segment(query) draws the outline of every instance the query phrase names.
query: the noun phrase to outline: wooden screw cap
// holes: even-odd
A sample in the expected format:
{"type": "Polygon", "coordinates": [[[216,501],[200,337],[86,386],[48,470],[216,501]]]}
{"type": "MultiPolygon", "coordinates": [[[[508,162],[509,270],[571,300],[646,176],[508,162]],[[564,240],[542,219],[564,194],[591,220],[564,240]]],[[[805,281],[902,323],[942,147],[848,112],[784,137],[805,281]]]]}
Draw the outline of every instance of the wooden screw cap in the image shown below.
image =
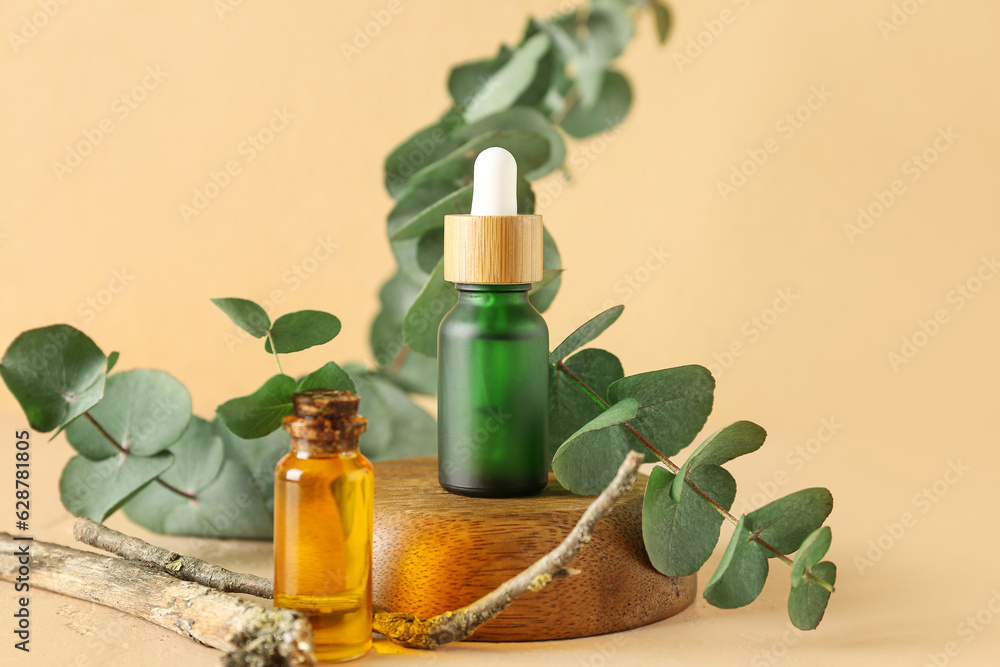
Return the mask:
{"type": "Polygon", "coordinates": [[[445,215],[444,220],[444,279],[449,282],[479,284],[518,284],[538,282],[542,279],[543,253],[543,228],[541,215],[445,215]]]}

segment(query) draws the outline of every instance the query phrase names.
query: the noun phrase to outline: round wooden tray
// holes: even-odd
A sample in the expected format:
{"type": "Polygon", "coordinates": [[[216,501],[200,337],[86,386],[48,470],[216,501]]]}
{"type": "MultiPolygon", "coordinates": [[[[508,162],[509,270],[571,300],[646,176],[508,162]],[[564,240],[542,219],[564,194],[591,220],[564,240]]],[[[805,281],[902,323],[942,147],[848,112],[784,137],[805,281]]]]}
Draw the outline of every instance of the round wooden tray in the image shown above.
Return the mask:
{"type": "MultiPolygon", "coordinates": [[[[389,611],[407,611],[426,618],[470,603],[513,576],[556,546],[574,526],[593,498],[574,495],[562,488],[551,474],[547,488],[538,496],[510,499],[469,498],[450,494],[438,486],[436,458],[426,457],[381,461],[375,464],[373,589],[374,605],[389,611]]],[[[696,595],[696,575],[671,577],[660,574],[651,566],[644,548],[641,531],[641,508],[646,476],[640,475],[633,488],[598,526],[592,539],[570,565],[582,573],[515,600],[503,614],[480,627],[470,640],[487,641],[529,641],[589,636],[634,628],[670,617],[687,607],[696,595]]]]}

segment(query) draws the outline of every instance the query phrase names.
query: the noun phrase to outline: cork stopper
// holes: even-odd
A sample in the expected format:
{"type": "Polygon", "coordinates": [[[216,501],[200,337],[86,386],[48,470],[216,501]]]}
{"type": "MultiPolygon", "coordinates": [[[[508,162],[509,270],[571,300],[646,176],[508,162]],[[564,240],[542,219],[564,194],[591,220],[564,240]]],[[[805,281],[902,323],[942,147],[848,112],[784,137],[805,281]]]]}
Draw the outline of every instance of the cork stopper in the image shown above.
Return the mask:
{"type": "Polygon", "coordinates": [[[360,397],[349,391],[322,389],[293,393],[294,415],[285,416],[282,426],[290,436],[293,449],[315,453],[334,453],[347,451],[357,446],[357,439],[367,430],[367,419],[357,414],[360,397]]]}

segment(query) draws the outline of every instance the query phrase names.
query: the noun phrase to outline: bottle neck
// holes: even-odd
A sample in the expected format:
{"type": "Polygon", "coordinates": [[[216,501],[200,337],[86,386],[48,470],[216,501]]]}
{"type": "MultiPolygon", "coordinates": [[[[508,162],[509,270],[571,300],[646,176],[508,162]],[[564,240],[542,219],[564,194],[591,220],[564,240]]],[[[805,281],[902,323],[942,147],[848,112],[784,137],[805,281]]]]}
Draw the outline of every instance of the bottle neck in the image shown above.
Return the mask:
{"type": "Polygon", "coordinates": [[[470,304],[483,306],[488,305],[506,305],[511,306],[529,303],[528,294],[531,288],[531,283],[515,284],[482,284],[456,283],[455,287],[459,293],[459,301],[464,304],[470,304]]]}
{"type": "Polygon", "coordinates": [[[290,437],[291,452],[295,454],[309,457],[332,456],[359,452],[359,438],[343,439],[315,439],[290,437]]]}

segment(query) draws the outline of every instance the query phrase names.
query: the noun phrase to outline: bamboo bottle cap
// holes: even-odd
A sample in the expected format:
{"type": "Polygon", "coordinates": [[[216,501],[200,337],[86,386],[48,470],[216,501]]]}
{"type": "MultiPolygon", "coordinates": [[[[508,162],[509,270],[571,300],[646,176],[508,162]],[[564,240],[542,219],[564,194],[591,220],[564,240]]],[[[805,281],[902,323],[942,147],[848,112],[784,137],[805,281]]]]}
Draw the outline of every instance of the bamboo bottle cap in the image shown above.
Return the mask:
{"type": "Polygon", "coordinates": [[[542,216],[532,214],[518,215],[516,207],[517,167],[513,156],[503,148],[493,147],[480,152],[474,167],[474,190],[471,214],[467,215],[445,215],[444,220],[444,279],[449,282],[479,284],[519,284],[536,282],[542,280],[543,252],[543,233],[542,216]]]}

